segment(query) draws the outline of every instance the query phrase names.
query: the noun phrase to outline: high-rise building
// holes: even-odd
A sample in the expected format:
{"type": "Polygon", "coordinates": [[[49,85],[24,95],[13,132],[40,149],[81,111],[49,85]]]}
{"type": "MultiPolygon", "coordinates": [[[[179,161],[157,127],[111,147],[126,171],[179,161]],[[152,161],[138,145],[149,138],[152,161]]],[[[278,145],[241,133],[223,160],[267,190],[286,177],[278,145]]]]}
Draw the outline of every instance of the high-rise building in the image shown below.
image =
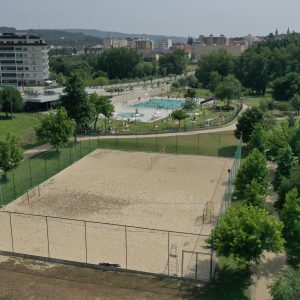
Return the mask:
{"type": "Polygon", "coordinates": [[[172,46],[172,40],[170,39],[162,39],[156,42],[156,49],[161,52],[168,52],[172,46]]]}
{"type": "Polygon", "coordinates": [[[44,85],[45,81],[49,75],[48,47],[44,40],[37,36],[33,35],[22,35],[10,33],[3,33],[0,37],[0,85],[13,85],[17,86],[24,85],[44,85]]]}

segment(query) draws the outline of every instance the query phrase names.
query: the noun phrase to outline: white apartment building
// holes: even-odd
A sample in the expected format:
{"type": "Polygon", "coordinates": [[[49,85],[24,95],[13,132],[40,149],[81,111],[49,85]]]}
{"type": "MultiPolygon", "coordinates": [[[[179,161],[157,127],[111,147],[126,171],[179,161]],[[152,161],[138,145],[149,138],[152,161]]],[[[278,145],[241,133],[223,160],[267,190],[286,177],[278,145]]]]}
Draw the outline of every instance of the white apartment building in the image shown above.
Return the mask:
{"type": "Polygon", "coordinates": [[[157,41],[156,45],[156,49],[161,52],[168,52],[172,46],[173,44],[172,45],[172,40],[170,39],[162,39],[158,41],[157,41]]]}
{"type": "Polygon", "coordinates": [[[17,86],[24,85],[44,85],[45,81],[49,76],[49,70],[48,47],[44,40],[37,36],[33,35],[22,35],[10,33],[0,34],[0,85],[13,85],[17,86]]]}

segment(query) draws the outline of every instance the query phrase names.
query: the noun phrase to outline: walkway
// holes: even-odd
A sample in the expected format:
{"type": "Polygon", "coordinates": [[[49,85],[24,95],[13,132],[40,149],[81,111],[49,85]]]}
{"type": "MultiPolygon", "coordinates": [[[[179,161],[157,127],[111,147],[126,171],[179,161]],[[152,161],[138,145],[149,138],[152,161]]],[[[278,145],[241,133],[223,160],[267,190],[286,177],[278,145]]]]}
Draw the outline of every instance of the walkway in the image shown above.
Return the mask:
{"type": "MultiPolygon", "coordinates": [[[[252,287],[252,300],[272,300],[271,296],[270,296],[268,287],[274,278],[278,276],[278,275],[287,264],[286,259],[286,255],[284,254],[265,253],[262,263],[257,266],[255,270],[255,274],[253,276],[253,281],[254,283],[252,287]]],[[[277,193],[270,187],[269,194],[267,197],[267,207],[272,208],[278,197],[277,193]]],[[[275,169],[274,163],[269,163],[269,169],[275,169]]],[[[279,216],[277,212],[274,212],[273,215],[279,220],[279,216]]]]}

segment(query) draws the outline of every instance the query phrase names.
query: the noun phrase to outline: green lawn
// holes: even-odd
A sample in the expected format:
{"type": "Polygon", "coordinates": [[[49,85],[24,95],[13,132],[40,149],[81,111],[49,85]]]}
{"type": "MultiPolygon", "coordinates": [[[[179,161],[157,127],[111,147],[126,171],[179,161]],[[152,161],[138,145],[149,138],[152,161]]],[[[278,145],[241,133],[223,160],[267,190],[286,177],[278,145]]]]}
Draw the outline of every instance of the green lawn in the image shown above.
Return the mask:
{"type": "Polygon", "coordinates": [[[163,151],[167,153],[229,157],[234,157],[238,141],[234,136],[232,132],[225,132],[221,134],[201,134],[182,136],[162,137],[138,138],[129,139],[118,137],[114,137],[104,140],[93,139],[77,142],[73,150],[73,143],[69,143],[58,152],[52,150],[28,160],[25,160],[13,171],[8,172],[7,179],[1,176],[0,181],[2,192],[3,202],[7,204],[16,198],[22,195],[27,190],[41,183],[70,165],[75,161],[81,158],[97,148],[102,148],[132,151],[159,152],[163,151]]]}
{"type": "Polygon", "coordinates": [[[21,138],[22,144],[28,144],[35,143],[36,141],[34,133],[34,128],[39,125],[39,120],[43,115],[36,113],[17,113],[13,115],[13,119],[7,118],[4,113],[0,113],[0,140],[4,140],[8,133],[13,133],[17,135],[21,138]]]}

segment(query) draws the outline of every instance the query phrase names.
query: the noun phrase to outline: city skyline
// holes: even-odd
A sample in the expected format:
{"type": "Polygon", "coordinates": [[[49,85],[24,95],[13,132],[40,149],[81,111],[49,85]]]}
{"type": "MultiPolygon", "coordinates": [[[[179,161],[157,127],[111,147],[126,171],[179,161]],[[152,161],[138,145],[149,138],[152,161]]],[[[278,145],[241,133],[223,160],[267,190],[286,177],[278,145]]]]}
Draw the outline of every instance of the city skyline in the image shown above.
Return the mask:
{"type": "Polygon", "coordinates": [[[247,1],[230,0],[220,4],[218,0],[188,0],[184,2],[179,0],[166,0],[162,2],[158,0],[147,1],[135,0],[125,0],[121,2],[116,0],[88,0],[84,2],[80,0],[74,0],[70,6],[70,2],[54,0],[50,2],[46,1],[29,0],[25,1],[17,0],[3,0],[1,5],[0,18],[1,26],[15,27],[19,29],[73,29],[77,28],[84,29],[96,29],[106,31],[113,31],[125,33],[174,35],[179,36],[192,36],[196,37],[200,34],[207,35],[211,34],[218,35],[223,34],[227,36],[244,36],[248,34],[259,35],[266,35],[278,28],[279,32],[286,32],[288,28],[300,32],[300,21],[297,15],[297,9],[300,5],[294,0],[276,3],[269,1],[261,2],[257,0],[247,1]]]}

